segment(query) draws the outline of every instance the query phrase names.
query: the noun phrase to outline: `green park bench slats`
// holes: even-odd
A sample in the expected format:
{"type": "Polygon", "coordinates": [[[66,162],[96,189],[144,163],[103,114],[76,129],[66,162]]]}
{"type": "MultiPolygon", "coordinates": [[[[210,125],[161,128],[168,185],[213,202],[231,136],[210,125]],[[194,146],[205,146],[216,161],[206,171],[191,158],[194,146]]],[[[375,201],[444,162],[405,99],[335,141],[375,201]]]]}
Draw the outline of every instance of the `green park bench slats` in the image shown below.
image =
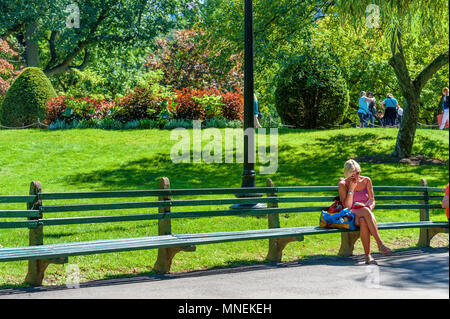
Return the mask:
{"type": "MultiPolygon", "coordinates": [[[[316,226],[281,228],[277,220],[280,213],[316,213],[319,220],[320,210],[326,210],[338,194],[338,186],[314,186],[196,189],[171,189],[167,177],[160,180],[160,189],[154,190],[109,191],[62,193],[42,193],[40,183],[33,181],[29,196],[0,196],[0,203],[27,203],[30,209],[30,203],[36,203],[34,210],[0,210],[0,218],[22,217],[30,219],[22,221],[0,221],[0,228],[30,228],[30,246],[26,247],[0,248],[0,261],[29,260],[29,278],[27,282],[33,285],[41,285],[42,279],[36,271],[43,273],[48,263],[64,263],[69,256],[96,254],[135,250],[160,249],[154,269],[163,273],[170,271],[171,257],[166,257],[181,251],[193,251],[197,245],[249,240],[270,239],[268,260],[280,260],[283,247],[289,242],[303,239],[305,235],[315,235],[333,233],[345,233],[349,230],[322,228],[316,226]],[[46,226],[71,225],[137,221],[152,221],[158,221],[158,232],[159,236],[115,239],[47,245],[42,245],[43,235],[41,227],[46,226]],[[270,228],[265,229],[195,234],[171,234],[170,219],[217,217],[215,216],[267,216],[270,228]],[[116,198],[132,198],[155,197],[148,201],[101,203],[44,205],[38,201],[116,198]],[[44,213],[66,213],[84,211],[104,211],[103,216],[67,217],[50,218],[44,213]],[[172,207],[194,207],[228,205],[226,209],[182,211],[171,211],[172,207]],[[109,211],[155,208],[155,212],[136,214],[108,215],[109,211]],[[228,198],[192,199],[173,200],[172,196],[194,196],[197,195],[232,195],[228,198]],[[228,207],[238,204],[254,204],[267,203],[269,208],[259,209],[244,208],[234,209],[228,207]],[[310,196],[294,195],[294,193],[325,193],[326,196],[310,196]],[[278,204],[299,203],[294,207],[279,207],[278,204]],[[316,203],[315,207],[303,203],[316,203]],[[282,241],[278,247],[278,239],[282,241]],[[46,261],[40,263],[34,260],[46,261]]],[[[429,222],[429,211],[433,209],[441,210],[442,188],[427,187],[424,179],[421,186],[374,186],[376,205],[375,210],[415,210],[420,211],[420,222],[378,223],[379,230],[392,229],[421,228],[419,242],[428,245],[431,237],[436,233],[448,231],[448,222],[429,222]]],[[[341,248],[344,254],[349,253],[347,235],[343,234],[341,240],[341,248]]],[[[266,186],[275,186],[269,179],[266,186]]]]}
{"type": "MultiPolygon", "coordinates": [[[[250,198],[216,199],[186,200],[174,200],[162,201],[140,202],[118,203],[85,204],[71,205],[44,205],[40,207],[41,213],[71,212],[107,210],[130,209],[146,208],[167,207],[187,206],[222,205],[244,204],[267,203],[288,203],[311,202],[330,202],[335,198],[332,196],[320,197],[270,197],[250,198]]],[[[427,198],[423,195],[415,196],[411,195],[385,196],[381,195],[375,198],[376,200],[383,201],[389,200],[393,201],[398,200],[424,200],[427,198]]]]}
{"type": "MultiPolygon", "coordinates": [[[[118,191],[90,192],[62,193],[41,193],[37,195],[40,200],[80,199],[103,198],[147,197],[193,195],[221,195],[226,194],[241,195],[259,193],[264,194],[269,193],[316,192],[327,192],[331,191],[338,192],[338,186],[312,186],[310,187],[298,186],[296,187],[267,187],[245,188],[224,188],[212,189],[208,188],[202,189],[177,189],[155,190],[118,191]]],[[[434,187],[394,186],[374,186],[374,191],[391,191],[414,192],[423,192],[428,191],[429,193],[434,192],[442,193],[443,189],[434,187]]]]}
{"type": "MultiPolygon", "coordinates": [[[[256,240],[275,238],[291,237],[309,235],[317,235],[327,233],[333,233],[348,232],[347,230],[335,229],[326,229],[315,226],[310,227],[292,228],[282,228],[242,231],[215,233],[187,234],[178,234],[162,236],[121,239],[106,240],[39,246],[5,248],[0,250],[0,261],[12,261],[36,259],[65,257],[116,252],[132,250],[140,250],[209,244],[237,241],[256,240]]],[[[444,222],[420,222],[400,223],[380,223],[377,227],[381,230],[390,229],[413,228],[423,228],[448,227],[448,223],[444,222]]]]}
{"type": "MultiPolygon", "coordinates": [[[[188,206],[236,204],[249,203],[269,203],[273,202],[280,203],[303,202],[326,201],[321,198],[314,198],[314,200],[305,200],[305,198],[279,198],[269,198],[236,199],[206,200],[167,201],[143,202],[120,203],[98,204],[70,205],[64,205],[42,206],[40,209],[42,213],[51,213],[89,211],[107,210],[130,209],[144,208],[188,206]]],[[[378,204],[374,209],[434,209],[441,208],[440,204],[378,204]]],[[[322,206],[320,207],[314,207],[314,209],[318,209],[318,211],[329,208],[326,206],[322,206]]],[[[296,207],[299,209],[303,209],[305,207],[296,207]]],[[[302,212],[306,210],[294,211],[297,212],[302,212]]],[[[315,210],[307,210],[311,212],[315,210]]]]}
{"type": "Polygon", "coordinates": [[[257,215],[279,213],[288,213],[311,212],[320,212],[322,207],[294,207],[290,208],[278,208],[258,209],[236,210],[224,210],[202,211],[180,212],[172,212],[168,214],[160,213],[133,215],[105,216],[66,218],[44,219],[39,221],[42,225],[47,226],[74,224],[99,223],[110,222],[136,221],[139,220],[155,220],[187,218],[200,218],[207,217],[230,216],[236,216],[257,215]]]}
{"type": "MultiPolygon", "coordinates": [[[[198,211],[184,212],[172,212],[168,214],[159,213],[147,214],[136,214],[112,216],[79,217],[71,218],[66,218],[44,219],[39,220],[39,224],[45,226],[98,223],[116,222],[154,220],[189,218],[200,218],[224,216],[245,216],[270,214],[289,213],[298,213],[317,212],[317,213],[328,208],[326,207],[290,207],[286,208],[269,208],[263,209],[229,210],[198,211]]],[[[439,204],[387,204],[383,205],[378,205],[374,208],[377,210],[388,209],[414,209],[414,210],[427,208],[430,209],[436,209],[441,208],[439,204]]]]}
{"type": "Polygon", "coordinates": [[[29,221],[14,221],[0,222],[0,229],[17,228],[34,228],[38,227],[38,221],[36,220],[31,220],[29,221]]]}
{"type": "Polygon", "coordinates": [[[9,218],[30,217],[40,217],[40,211],[38,210],[0,210],[0,218],[9,218]]]}
{"type": "Polygon", "coordinates": [[[36,200],[36,195],[23,195],[25,196],[19,195],[5,195],[7,196],[1,195],[0,198],[0,203],[30,203],[36,200]]]}

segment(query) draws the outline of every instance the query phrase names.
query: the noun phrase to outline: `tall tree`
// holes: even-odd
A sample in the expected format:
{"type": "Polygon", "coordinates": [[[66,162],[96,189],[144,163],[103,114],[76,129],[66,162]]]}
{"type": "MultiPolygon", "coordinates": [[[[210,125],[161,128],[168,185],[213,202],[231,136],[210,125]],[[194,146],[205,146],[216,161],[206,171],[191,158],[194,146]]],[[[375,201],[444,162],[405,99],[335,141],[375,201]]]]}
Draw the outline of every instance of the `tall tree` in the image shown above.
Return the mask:
{"type": "MultiPolygon", "coordinates": [[[[270,111],[265,107],[271,104],[271,113],[277,113],[274,106],[275,75],[279,73],[287,56],[292,54],[299,47],[298,43],[303,41],[309,27],[315,24],[316,20],[324,17],[333,5],[334,0],[253,0],[254,24],[255,77],[255,88],[259,95],[258,99],[264,111],[270,111]]],[[[199,28],[206,30],[208,38],[211,39],[211,49],[216,65],[223,65],[225,69],[230,69],[230,65],[235,63],[228,58],[237,54],[243,57],[244,43],[244,0],[205,0],[201,7],[199,28]]]]}
{"type": "Polygon", "coordinates": [[[186,20],[185,15],[190,15],[191,7],[186,4],[196,1],[180,0],[96,0],[74,1],[70,2],[65,0],[0,0],[0,11],[2,15],[0,22],[0,37],[5,40],[16,39],[24,48],[24,57],[27,66],[40,66],[48,77],[65,72],[75,68],[82,70],[89,64],[91,51],[99,47],[106,50],[119,47],[124,48],[149,45],[154,37],[158,36],[175,27],[186,20]]]}
{"type": "Polygon", "coordinates": [[[341,0],[336,2],[337,11],[342,18],[350,21],[359,30],[381,28],[384,32],[384,36],[379,38],[379,45],[384,45],[390,47],[390,55],[389,62],[395,73],[404,101],[404,113],[393,156],[398,157],[407,157],[411,156],[419,115],[422,90],[434,74],[449,63],[449,50],[448,46],[449,34],[449,19],[448,2],[443,0],[341,0]],[[441,52],[434,52],[434,57],[428,61],[422,61],[422,66],[414,75],[408,67],[407,58],[411,45],[423,42],[433,44],[440,43],[441,52]]]}

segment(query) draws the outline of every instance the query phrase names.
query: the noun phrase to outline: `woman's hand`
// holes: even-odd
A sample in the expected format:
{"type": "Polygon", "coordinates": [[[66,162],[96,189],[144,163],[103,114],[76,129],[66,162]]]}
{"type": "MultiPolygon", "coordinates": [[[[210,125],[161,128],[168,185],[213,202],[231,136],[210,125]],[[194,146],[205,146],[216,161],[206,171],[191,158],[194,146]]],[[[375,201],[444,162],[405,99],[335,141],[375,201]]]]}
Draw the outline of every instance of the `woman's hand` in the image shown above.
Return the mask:
{"type": "Polygon", "coordinates": [[[357,184],[358,183],[354,180],[356,179],[349,178],[348,181],[348,191],[354,192],[356,188],[357,184]]]}

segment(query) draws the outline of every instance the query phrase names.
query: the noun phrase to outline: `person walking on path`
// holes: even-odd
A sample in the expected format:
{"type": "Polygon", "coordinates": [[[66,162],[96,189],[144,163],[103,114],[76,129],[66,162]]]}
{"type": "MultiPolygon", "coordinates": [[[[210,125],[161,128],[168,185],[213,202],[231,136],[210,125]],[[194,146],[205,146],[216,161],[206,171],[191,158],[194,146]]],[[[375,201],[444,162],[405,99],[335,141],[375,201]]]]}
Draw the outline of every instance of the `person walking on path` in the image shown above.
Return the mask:
{"type": "Polygon", "coordinates": [[[367,124],[369,113],[370,113],[369,108],[369,103],[374,101],[374,99],[372,98],[368,98],[365,91],[361,91],[359,100],[359,104],[358,115],[360,119],[360,128],[365,127],[367,127],[368,123],[367,124]]]}
{"type": "Polygon", "coordinates": [[[441,120],[440,130],[442,130],[445,128],[446,124],[446,123],[449,119],[449,87],[448,89],[447,87],[443,89],[443,96],[441,100],[441,103],[443,111],[442,122],[441,120]]]}
{"type": "Polygon", "coordinates": [[[382,107],[385,111],[384,117],[385,121],[385,125],[388,127],[397,127],[396,125],[397,113],[397,108],[399,108],[399,106],[398,102],[393,96],[390,92],[388,95],[387,93],[387,97],[381,104],[382,107]]]}
{"type": "Polygon", "coordinates": [[[259,115],[259,108],[258,101],[255,93],[254,96],[254,127],[257,128],[261,128],[261,126],[258,119],[259,115]]]}

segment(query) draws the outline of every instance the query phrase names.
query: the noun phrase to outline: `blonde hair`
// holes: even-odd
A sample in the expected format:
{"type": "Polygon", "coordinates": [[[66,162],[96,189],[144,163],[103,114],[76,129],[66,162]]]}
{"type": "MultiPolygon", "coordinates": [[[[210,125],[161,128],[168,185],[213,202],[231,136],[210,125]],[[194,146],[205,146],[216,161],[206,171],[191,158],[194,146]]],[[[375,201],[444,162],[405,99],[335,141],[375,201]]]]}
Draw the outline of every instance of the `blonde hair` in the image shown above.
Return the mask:
{"type": "Polygon", "coordinates": [[[344,174],[345,178],[346,178],[350,177],[353,173],[355,171],[361,171],[361,167],[360,166],[355,160],[351,159],[347,161],[344,166],[344,174]]]}

